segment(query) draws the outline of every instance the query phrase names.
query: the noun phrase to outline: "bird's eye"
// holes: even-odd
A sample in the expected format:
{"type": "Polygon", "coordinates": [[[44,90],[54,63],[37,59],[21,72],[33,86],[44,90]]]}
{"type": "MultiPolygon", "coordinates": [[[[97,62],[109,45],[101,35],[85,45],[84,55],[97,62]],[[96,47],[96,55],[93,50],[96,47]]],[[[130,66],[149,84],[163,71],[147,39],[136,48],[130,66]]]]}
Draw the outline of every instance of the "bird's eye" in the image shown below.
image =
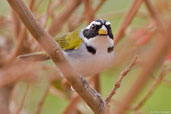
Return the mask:
{"type": "Polygon", "coordinates": [[[111,28],[111,27],[112,26],[108,25],[106,26],[109,31],[111,28]]]}
{"type": "Polygon", "coordinates": [[[92,30],[96,30],[96,26],[93,24],[91,28],[92,30]]]}

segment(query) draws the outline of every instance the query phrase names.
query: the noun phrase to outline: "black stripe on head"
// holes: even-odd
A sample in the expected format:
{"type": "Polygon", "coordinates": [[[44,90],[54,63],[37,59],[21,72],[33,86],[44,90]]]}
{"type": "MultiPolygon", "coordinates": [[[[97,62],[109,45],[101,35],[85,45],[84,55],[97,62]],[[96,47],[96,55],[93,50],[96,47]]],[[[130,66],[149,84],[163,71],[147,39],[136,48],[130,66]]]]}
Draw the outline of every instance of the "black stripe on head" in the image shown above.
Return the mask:
{"type": "Polygon", "coordinates": [[[111,29],[111,25],[107,25],[107,23],[106,25],[107,21],[102,19],[98,19],[93,22],[95,22],[102,23],[99,25],[91,24],[90,28],[85,28],[83,31],[83,35],[88,39],[95,37],[99,35],[98,32],[100,28],[104,25],[107,29],[108,33],[107,35],[112,39],[113,39],[113,34],[111,29]]]}
{"type": "Polygon", "coordinates": [[[83,35],[88,39],[92,38],[98,35],[98,30],[84,29],[83,31],[83,35]]]}

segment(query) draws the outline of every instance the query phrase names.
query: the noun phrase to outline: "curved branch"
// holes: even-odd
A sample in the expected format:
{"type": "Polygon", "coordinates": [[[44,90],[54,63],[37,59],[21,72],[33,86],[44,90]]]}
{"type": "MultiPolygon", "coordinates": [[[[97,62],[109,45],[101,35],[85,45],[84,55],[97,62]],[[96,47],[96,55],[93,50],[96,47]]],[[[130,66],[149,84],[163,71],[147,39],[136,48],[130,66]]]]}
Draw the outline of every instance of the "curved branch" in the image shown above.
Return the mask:
{"type": "Polygon", "coordinates": [[[70,63],[69,63],[61,50],[59,46],[52,37],[52,36],[49,35],[38,22],[33,15],[29,8],[26,7],[22,0],[8,0],[8,2],[11,6],[17,13],[24,24],[28,29],[34,37],[40,44],[44,49],[56,65],[63,74],[65,77],[75,90],[84,100],[87,104],[94,112],[94,113],[98,114],[105,111],[105,105],[101,97],[94,89],[90,87],[86,80],[81,76],[79,76],[77,72],[73,69],[70,63]]]}
{"type": "Polygon", "coordinates": [[[70,0],[66,5],[65,7],[64,5],[65,9],[61,12],[60,13],[57,17],[55,17],[50,26],[48,32],[53,36],[61,31],[63,25],[69,18],[74,10],[78,7],[81,2],[81,0],[70,0]]]}

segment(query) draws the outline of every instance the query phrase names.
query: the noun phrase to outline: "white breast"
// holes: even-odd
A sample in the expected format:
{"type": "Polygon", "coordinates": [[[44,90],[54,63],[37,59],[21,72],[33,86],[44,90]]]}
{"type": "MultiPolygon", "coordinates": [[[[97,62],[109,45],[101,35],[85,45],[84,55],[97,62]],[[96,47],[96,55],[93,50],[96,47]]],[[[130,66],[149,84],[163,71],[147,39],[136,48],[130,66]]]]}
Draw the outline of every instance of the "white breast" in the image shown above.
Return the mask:
{"type": "Polygon", "coordinates": [[[75,69],[82,75],[87,76],[92,75],[98,73],[111,66],[114,56],[114,51],[110,53],[108,52],[108,48],[113,46],[113,40],[109,38],[105,38],[104,36],[99,36],[99,37],[91,39],[91,41],[87,44],[93,46],[96,50],[96,52],[93,56],[93,54],[88,52],[86,48],[86,45],[83,43],[79,49],[74,51],[68,52],[66,54],[69,60],[75,69]]]}

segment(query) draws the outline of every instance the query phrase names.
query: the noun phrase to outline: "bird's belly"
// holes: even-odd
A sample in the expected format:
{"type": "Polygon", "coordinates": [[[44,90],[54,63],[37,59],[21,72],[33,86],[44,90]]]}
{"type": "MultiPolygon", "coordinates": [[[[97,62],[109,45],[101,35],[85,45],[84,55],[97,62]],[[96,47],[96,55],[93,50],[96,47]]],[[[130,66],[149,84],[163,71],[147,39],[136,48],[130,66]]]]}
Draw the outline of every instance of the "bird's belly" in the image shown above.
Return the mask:
{"type": "Polygon", "coordinates": [[[70,63],[71,63],[78,73],[84,76],[88,76],[96,74],[103,71],[105,69],[111,66],[112,66],[112,64],[114,53],[112,52],[113,53],[108,53],[93,55],[92,54],[87,56],[84,55],[79,57],[79,58],[74,57],[70,57],[69,59],[70,63]]]}

